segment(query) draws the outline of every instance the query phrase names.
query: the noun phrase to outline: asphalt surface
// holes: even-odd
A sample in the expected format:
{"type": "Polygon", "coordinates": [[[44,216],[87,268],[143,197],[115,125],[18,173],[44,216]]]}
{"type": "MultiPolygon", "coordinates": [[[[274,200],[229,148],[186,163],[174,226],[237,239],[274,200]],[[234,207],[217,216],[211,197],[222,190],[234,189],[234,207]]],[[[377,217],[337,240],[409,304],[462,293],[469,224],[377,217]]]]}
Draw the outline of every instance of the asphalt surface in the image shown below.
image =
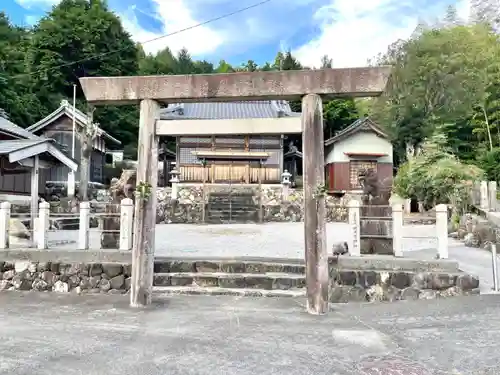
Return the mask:
{"type": "Polygon", "coordinates": [[[390,304],[358,304],[334,305],[328,316],[312,316],[305,313],[304,300],[197,296],[178,296],[157,300],[151,308],[144,310],[129,309],[127,296],[80,296],[69,294],[4,292],[0,297],[0,375],[24,374],[147,375],[269,374],[290,375],[379,374],[383,375],[474,374],[500,374],[499,348],[500,342],[500,295],[465,297],[426,301],[399,302],[390,304]]]}

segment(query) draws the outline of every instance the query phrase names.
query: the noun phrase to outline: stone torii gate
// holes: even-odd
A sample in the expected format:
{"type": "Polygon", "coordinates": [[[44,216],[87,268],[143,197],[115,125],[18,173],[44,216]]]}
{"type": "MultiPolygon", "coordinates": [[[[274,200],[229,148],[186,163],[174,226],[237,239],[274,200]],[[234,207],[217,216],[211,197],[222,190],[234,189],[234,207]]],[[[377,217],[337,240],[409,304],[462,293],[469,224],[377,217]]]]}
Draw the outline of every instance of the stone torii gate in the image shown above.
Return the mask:
{"type": "Polygon", "coordinates": [[[325,314],[328,310],[328,296],[329,278],[325,226],[325,197],[321,192],[325,182],[322,96],[333,97],[371,97],[380,95],[384,90],[390,74],[390,67],[369,67],[361,68],[263,72],[243,72],[223,74],[110,77],[81,77],[80,82],[88,102],[96,105],[103,104],[123,105],[140,103],[140,113],[137,178],[137,184],[151,188],[147,199],[138,199],[135,210],[132,258],[131,306],[138,307],[150,305],[152,300],[156,208],[156,197],[158,156],[158,136],[181,134],[185,135],[222,134],[270,134],[303,133],[304,177],[304,222],[307,302],[307,311],[312,314],[325,314]],[[185,102],[209,102],[267,100],[271,99],[302,100],[302,122],[279,119],[264,122],[260,119],[236,122],[229,126],[227,122],[214,121],[212,130],[193,121],[177,124],[173,121],[159,121],[160,103],[185,102]]]}

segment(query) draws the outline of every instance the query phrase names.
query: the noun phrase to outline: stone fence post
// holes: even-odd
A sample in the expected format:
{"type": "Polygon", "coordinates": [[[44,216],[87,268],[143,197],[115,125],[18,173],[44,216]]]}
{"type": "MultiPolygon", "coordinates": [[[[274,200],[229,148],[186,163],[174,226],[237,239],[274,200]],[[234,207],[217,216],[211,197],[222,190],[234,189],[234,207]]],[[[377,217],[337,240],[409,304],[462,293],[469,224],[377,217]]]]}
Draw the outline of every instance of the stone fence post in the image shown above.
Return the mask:
{"type": "Polygon", "coordinates": [[[351,200],[348,204],[348,222],[350,226],[351,236],[351,242],[348,247],[349,255],[356,256],[360,256],[361,254],[360,226],[360,216],[361,212],[360,206],[360,202],[356,200],[351,200]]]}
{"type": "Polygon", "coordinates": [[[393,232],[393,252],[394,256],[399,257],[403,256],[402,246],[403,232],[403,206],[401,202],[395,201],[397,202],[392,203],[392,210],[393,232]]]}
{"type": "Polygon", "coordinates": [[[120,214],[120,229],[119,250],[123,250],[127,251],[132,249],[133,241],[133,216],[134,208],[132,199],[126,198],[121,201],[120,214]]]}
{"type": "Polygon", "coordinates": [[[495,181],[489,181],[488,184],[488,189],[489,205],[489,209],[492,211],[496,211],[497,207],[497,182],[495,181]]]}
{"type": "Polygon", "coordinates": [[[485,211],[488,211],[489,209],[488,187],[488,185],[487,181],[481,181],[480,186],[480,208],[485,211]]]}
{"type": "Polygon", "coordinates": [[[79,231],[78,236],[78,250],[89,250],[89,241],[90,219],[90,202],[86,201],[82,201],[84,202],[80,202],[80,207],[79,205],[80,213],[79,231]]]}
{"type": "Polygon", "coordinates": [[[9,249],[9,226],[10,220],[11,206],[10,202],[1,202],[0,205],[0,249],[9,249]]]}
{"type": "Polygon", "coordinates": [[[405,199],[404,202],[404,213],[409,214],[411,214],[411,201],[413,200],[409,199],[405,199]]]}
{"type": "Polygon", "coordinates": [[[448,209],[446,204],[440,204],[436,206],[436,231],[437,243],[438,259],[448,259],[448,209]]]}
{"type": "Polygon", "coordinates": [[[39,204],[38,220],[35,220],[34,237],[36,245],[39,250],[48,249],[48,233],[50,225],[49,219],[50,209],[50,203],[45,201],[39,204]]]}

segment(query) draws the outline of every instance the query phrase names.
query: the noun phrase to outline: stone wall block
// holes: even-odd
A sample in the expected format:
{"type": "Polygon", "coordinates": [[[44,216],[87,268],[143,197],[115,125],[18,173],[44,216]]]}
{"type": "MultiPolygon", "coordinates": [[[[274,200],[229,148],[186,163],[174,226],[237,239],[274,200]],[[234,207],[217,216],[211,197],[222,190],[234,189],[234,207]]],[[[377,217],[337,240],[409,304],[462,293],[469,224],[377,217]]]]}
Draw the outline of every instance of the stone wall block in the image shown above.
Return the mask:
{"type": "Polygon", "coordinates": [[[412,280],[411,279],[412,275],[406,272],[391,272],[387,281],[387,284],[391,286],[395,287],[399,289],[404,289],[408,287],[412,284],[412,280]]]}
{"type": "Polygon", "coordinates": [[[94,276],[100,276],[103,272],[102,265],[100,264],[91,264],[89,270],[89,276],[93,277],[94,276]]]}
{"type": "Polygon", "coordinates": [[[456,284],[457,275],[449,274],[432,274],[429,278],[430,286],[429,284],[430,289],[439,290],[444,290],[455,286],[456,284]]]}
{"type": "Polygon", "coordinates": [[[349,286],[354,286],[358,284],[358,272],[354,271],[346,270],[342,270],[337,273],[336,278],[335,280],[338,285],[349,286]]]}
{"type": "Polygon", "coordinates": [[[49,263],[49,268],[50,266],[49,270],[54,273],[57,274],[59,273],[59,269],[60,265],[59,263],[52,262],[54,263],[49,263]]]}
{"type": "Polygon", "coordinates": [[[359,286],[351,286],[337,285],[330,290],[329,301],[332,303],[362,302],[367,302],[367,295],[366,291],[363,287],[359,286]]]}
{"type": "Polygon", "coordinates": [[[378,272],[372,271],[360,271],[359,273],[358,282],[360,285],[366,288],[380,283],[380,275],[378,272]]]}
{"type": "Polygon", "coordinates": [[[462,274],[464,275],[459,275],[456,280],[456,286],[460,288],[465,291],[470,291],[479,287],[479,278],[475,276],[466,274],[462,274]]]}
{"type": "Polygon", "coordinates": [[[51,266],[50,262],[39,262],[37,266],[37,272],[40,272],[49,271],[51,266]]]}
{"type": "Polygon", "coordinates": [[[123,273],[123,268],[121,264],[110,263],[106,263],[102,265],[103,273],[107,275],[110,278],[112,278],[119,275],[123,273]]]}
{"type": "Polygon", "coordinates": [[[123,273],[127,278],[131,276],[132,272],[132,265],[130,264],[124,264],[123,267],[123,273]]]}
{"type": "Polygon", "coordinates": [[[402,290],[401,291],[400,298],[403,300],[418,300],[421,292],[421,290],[415,287],[409,287],[402,290]]]}
{"type": "Polygon", "coordinates": [[[427,289],[431,288],[431,278],[429,274],[425,272],[420,272],[415,274],[414,274],[412,279],[411,282],[411,286],[415,287],[422,290],[423,289],[427,289]]]}

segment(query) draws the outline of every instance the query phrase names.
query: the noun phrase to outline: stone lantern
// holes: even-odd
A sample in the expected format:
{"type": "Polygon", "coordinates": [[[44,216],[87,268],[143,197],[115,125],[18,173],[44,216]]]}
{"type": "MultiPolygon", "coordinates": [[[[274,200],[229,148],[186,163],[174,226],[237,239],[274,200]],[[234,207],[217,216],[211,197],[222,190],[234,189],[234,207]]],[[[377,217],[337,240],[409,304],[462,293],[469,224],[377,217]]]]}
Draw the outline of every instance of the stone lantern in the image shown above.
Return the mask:
{"type": "Polygon", "coordinates": [[[290,178],[292,175],[287,171],[289,170],[285,170],[282,174],[281,176],[282,178],[282,182],[281,180],[282,185],[290,185],[291,183],[290,178]]]}
{"type": "Polygon", "coordinates": [[[282,186],[282,194],[283,200],[287,200],[289,195],[289,191],[290,185],[291,183],[290,178],[292,175],[287,171],[289,170],[285,170],[282,174],[281,176],[282,178],[281,182],[282,186]]]}
{"type": "Polygon", "coordinates": [[[172,186],[172,191],[171,198],[173,199],[177,199],[178,193],[178,188],[180,172],[174,168],[169,174],[171,175],[171,176],[170,182],[172,186]]]}

